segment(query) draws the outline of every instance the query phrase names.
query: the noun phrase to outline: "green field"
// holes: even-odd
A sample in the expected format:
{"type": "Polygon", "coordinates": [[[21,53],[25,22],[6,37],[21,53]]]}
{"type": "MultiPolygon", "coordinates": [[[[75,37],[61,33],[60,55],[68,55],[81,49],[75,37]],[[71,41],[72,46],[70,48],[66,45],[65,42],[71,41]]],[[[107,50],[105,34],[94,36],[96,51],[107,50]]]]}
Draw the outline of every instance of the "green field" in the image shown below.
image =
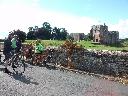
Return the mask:
{"type": "MultiPolygon", "coordinates": [[[[46,46],[59,46],[64,43],[64,41],[56,40],[43,40],[41,41],[43,45],[44,44],[46,46]]],[[[32,43],[35,43],[36,40],[26,40],[25,43],[30,43],[28,44],[32,43]]]]}
{"type": "MultiPolygon", "coordinates": [[[[92,44],[91,41],[79,41],[81,42],[77,42],[77,44],[82,45],[84,48],[89,49],[103,50],[128,50],[128,46],[122,47],[113,47],[104,45],[92,44]]],[[[42,40],[42,43],[46,46],[59,46],[64,43],[64,41],[56,40],[42,40]]],[[[33,43],[36,41],[32,40],[26,40],[25,43],[33,43]]]]}

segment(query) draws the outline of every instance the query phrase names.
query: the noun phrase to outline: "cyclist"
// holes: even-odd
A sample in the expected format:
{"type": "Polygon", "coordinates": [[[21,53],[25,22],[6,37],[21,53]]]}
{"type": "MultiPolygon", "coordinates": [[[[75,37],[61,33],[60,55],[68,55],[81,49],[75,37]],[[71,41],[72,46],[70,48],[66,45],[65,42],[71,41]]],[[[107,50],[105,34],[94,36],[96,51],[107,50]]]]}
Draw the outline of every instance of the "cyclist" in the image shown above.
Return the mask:
{"type": "Polygon", "coordinates": [[[11,45],[15,53],[21,52],[20,51],[22,46],[22,42],[17,35],[14,35],[11,41],[12,43],[12,45],[11,45]]]}
{"type": "Polygon", "coordinates": [[[9,61],[10,56],[11,57],[12,46],[12,42],[11,41],[13,37],[13,35],[11,34],[9,34],[7,39],[5,39],[4,44],[3,54],[5,55],[5,73],[11,73],[7,68],[9,61]]]}
{"type": "Polygon", "coordinates": [[[35,47],[35,53],[37,57],[38,61],[37,63],[41,62],[42,57],[41,53],[42,54],[44,50],[44,46],[45,45],[41,44],[41,40],[39,39],[37,39],[36,43],[34,47],[35,47]]]}
{"type": "Polygon", "coordinates": [[[36,42],[35,47],[35,53],[38,54],[42,54],[43,50],[44,52],[44,47],[41,43],[41,40],[38,39],[36,42]]]}
{"type": "Polygon", "coordinates": [[[16,36],[16,48],[15,49],[17,53],[21,51],[22,43],[22,41],[18,38],[20,37],[16,36]]]}
{"type": "MultiPolygon", "coordinates": [[[[10,57],[16,52],[19,52],[21,48],[21,43],[17,36],[18,35],[13,35],[12,33],[8,35],[8,37],[4,42],[4,48],[3,53],[5,56],[5,73],[11,73],[7,68],[9,61],[10,57]]],[[[13,65],[12,67],[15,68],[17,67],[13,65]]]]}

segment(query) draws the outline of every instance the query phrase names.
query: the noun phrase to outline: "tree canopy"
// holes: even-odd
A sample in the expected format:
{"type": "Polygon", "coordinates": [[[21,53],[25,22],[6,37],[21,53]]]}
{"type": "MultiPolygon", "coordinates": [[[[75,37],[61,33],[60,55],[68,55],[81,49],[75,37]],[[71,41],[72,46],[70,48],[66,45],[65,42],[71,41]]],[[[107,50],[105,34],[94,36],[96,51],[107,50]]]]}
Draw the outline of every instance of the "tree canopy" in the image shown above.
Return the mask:
{"type": "Polygon", "coordinates": [[[53,39],[58,40],[65,40],[67,37],[68,33],[66,29],[64,28],[58,28],[56,27],[52,28],[50,24],[51,23],[45,22],[41,25],[43,26],[39,28],[38,26],[32,27],[27,28],[29,29],[29,32],[27,34],[27,39],[29,40],[40,39],[44,40],[48,40],[52,39],[53,41],[53,39]]]}
{"type": "Polygon", "coordinates": [[[23,42],[27,39],[28,40],[34,40],[38,39],[45,40],[66,40],[68,35],[68,33],[66,29],[64,28],[60,28],[56,27],[52,28],[50,24],[51,23],[45,22],[41,25],[43,26],[39,28],[38,26],[33,26],[35,27],[32,26],[28,28],[28,32],[26,33],[18,29],[19,30],[15,30],[11,31],[14,35],[18,35],[19,39],[23,42]]]}
{"type": "Polygon", "coordinates": [[[26,33],[18,29],[16,32],[15,30],[13,31],[14,35],[17,35],[22,42],[24,42],[26,38],[26,33]]]}

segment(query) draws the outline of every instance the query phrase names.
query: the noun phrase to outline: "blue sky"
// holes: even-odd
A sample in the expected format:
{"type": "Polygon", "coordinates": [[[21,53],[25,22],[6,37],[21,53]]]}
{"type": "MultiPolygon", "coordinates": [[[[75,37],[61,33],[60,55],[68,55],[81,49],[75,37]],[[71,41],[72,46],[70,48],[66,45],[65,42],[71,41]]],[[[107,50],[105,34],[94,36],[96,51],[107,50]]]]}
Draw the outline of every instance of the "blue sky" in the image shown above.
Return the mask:
{"type": "Polygon", "coordinates": [[[128,38],[128,14],[127,12],[128,8],[127,3],[128,5],[128,0],[0,0],[0,27],[1,25],[0,32],[0,38],[5,38],[3,37],[7,36],[8,32],[13,30],[20,29],[26,32],[28,32],[28,27],[38,25],[39,27],[43,25],[41,24],[46,21],[50,23],[52,27],[56,26],[59,27],[63,27],[67,29],[69,33],[75,32],[73,33],[81,32],[87,34],[91,28],[92,25],[94,25],[106,23],[107,26],[108,24],[108,30],[113,31],[111,30],[119,31],[120,35],[120,38],[128,38]]]}
{"type": "Polygon", "coordinates": [[[80,16],[87,16],[95,18],[101,18],[103,22],[104,21],[105,21],[113,23],[117,23],[119,19],[126,19],[128,18],[128,14],[127,16],[126,13],[128,9],[127,4],[128,4],[128,0],[42,0],[40,1],[40,5],[43,9],[44,8],[51,10],[55,10],[61,12],[63,11],[64,13],[69,14],[80,16]],[[50,2],[53,1],[55,2],[50,2]]]}

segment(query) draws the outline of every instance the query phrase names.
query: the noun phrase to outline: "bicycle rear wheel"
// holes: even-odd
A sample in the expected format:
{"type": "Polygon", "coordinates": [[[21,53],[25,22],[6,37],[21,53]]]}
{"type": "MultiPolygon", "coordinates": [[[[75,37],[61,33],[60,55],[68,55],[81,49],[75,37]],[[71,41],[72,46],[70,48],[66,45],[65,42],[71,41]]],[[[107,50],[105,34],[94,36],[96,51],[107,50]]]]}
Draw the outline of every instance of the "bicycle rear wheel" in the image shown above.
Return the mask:
{"type": "Polygon", "coordinates": [[[19,74],[20,74],[24,73],[25,69],[25,63],[24,56],[22,54],[18,54],[17,56],[16,54],[12,61],[12,67],[15,72],[19,74]]]}

